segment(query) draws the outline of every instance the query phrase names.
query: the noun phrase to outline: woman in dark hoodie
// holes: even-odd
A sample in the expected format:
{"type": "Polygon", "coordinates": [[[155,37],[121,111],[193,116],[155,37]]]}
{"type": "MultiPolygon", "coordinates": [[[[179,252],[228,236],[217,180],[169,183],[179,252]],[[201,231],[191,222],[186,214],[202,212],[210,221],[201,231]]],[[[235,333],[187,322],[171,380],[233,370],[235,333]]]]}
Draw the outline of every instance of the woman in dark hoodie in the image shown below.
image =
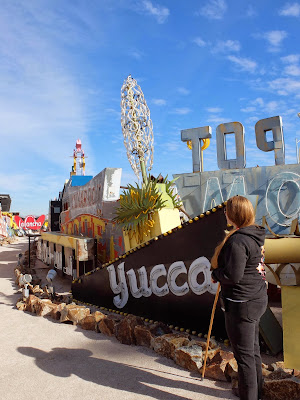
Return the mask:
{"type": "Polygon", "coordinates": [[[234,196],[227,201],[225,210],[226,222],[234,227],[217,247],[211,261],[213,270],[212,279],[221,283],[221,293],[225,306],[225,319],[226,329],[238,366],[239,397],[243,400],[257,400],[262,398],[262,387],[263,383],[259,341],[259,322],[267,307],[267,288],[265,280],[265,272],[263,266],[263,255],[265,235],[265,228],[255,225],[255,216],[252,204],[249,200],[241,196],[234,196]]]}

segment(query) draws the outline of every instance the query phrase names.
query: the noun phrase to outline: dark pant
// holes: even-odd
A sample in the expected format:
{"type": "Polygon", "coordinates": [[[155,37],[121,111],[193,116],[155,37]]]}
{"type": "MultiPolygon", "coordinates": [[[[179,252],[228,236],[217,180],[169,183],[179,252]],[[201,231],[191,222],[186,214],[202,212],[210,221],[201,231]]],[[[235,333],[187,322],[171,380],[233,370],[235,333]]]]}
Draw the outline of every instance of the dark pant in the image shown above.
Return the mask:
{"type": "Polygon", "coordinates": [[[234,355],[238,365],[238,381],[240,400],[257,400],[262,398],[262,387],[263,383],[262,372],[262,363],[260,354],[259,339],[259,322],[267,307],[267,296],[262,299],[256,300],[250,300],[246,302],[239,303],[225,300],[225,321],[227,334],[232,346],[234,355]]]}

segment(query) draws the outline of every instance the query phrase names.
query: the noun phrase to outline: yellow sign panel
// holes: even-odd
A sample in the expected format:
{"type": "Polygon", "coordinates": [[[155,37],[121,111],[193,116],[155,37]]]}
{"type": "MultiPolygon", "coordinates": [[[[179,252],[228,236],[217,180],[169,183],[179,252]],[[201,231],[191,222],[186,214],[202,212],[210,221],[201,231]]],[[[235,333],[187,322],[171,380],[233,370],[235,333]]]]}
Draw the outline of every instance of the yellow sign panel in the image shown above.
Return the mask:
{"type": "Polygon", "coordinates": [[[281,286],[282,306],[283,332],[284,363],[285,368],[295,369],[300,370],[300,300],[300,286],[281,286]]]}

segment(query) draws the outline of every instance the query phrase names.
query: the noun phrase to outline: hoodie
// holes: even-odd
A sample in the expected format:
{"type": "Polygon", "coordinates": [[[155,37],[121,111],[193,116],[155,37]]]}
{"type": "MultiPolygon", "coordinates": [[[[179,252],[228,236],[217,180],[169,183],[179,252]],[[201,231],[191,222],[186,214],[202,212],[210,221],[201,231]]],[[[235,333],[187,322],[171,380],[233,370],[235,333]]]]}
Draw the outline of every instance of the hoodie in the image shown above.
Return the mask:
{"type": "Polygon", "coordinates": [[[264,276],[263,261],[263,248],[265,237],[265,229],[259,226],[251,225],[252,226],[242,227],[229,237],[222,248],[218,258],[218,268],[212,271],[212,275],[213,279],[220,282],[222,289],[222,294],[223,298],[228,298],[234,300],[243,301],[259,299],[266,296],[267,289],[264,276]]]}

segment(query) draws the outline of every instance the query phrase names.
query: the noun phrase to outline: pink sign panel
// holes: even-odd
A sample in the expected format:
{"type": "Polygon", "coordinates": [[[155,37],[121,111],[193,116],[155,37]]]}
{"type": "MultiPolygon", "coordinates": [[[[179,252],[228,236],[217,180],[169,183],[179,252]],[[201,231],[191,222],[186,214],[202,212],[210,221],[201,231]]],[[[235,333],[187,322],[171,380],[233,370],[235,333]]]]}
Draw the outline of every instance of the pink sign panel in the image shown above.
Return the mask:
{"type": "Polygon", "coordinates": [[[19,228],[25,229],[38,230],[43,226],[45,219],[45,215],[41,215],[39,218],[35,219],[35,217],[31,215],[27,216],[26,216],[24,220],[20,217],[18,216],[14,216],[15,222],[19,228]]]}

